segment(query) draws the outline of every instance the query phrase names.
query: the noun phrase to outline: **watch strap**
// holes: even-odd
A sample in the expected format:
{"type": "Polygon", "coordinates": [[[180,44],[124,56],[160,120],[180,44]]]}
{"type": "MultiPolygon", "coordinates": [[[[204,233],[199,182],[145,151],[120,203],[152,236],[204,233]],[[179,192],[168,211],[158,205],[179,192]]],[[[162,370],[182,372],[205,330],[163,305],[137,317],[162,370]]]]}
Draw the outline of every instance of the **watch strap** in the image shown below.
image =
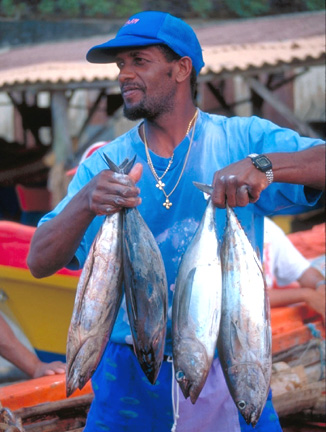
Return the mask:
{"type": "Polygon", "coordinates": [[[266,176],[268,183],[270,184],[273,182],[274,178],[274,176],[272,168],[266,170],[259,166],[259,165],[256,160],[257,160],[257,158],[263,157],[266,161],[266,158],[269,162],[271,167],[272,165],[272,164],[268,157],[264,155],[260,155],[256,153],[252,153],[247,156],[248,157],[252,160],[253,165],[262,172],[264,172],[266,176]]]}

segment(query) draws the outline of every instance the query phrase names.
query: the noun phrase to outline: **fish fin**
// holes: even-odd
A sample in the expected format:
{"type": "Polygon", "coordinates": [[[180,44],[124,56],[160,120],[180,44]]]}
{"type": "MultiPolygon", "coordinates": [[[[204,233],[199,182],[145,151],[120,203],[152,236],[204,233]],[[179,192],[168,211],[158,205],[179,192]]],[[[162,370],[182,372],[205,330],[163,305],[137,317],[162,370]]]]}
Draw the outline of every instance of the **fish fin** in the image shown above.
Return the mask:
{"type": "Polygon", "coordinates": [[[194,181],[193,182],[194,186],[195,186],[200,190],[205,193],[211,195],[213,191],[214,188],[210,185],[194,181]]]}
{"type": "MultiPolygon", "coordinates": [[[[127,163],[123,168],[122,170],[124,174],[128,174],[132,168],[136,159],[136,155],[134,155],[134,157],[129,161],[127,163]]],[[[120,166],[121,168],[121,165],[120,166]]]]}
{"type": "Polygon", "coordinates": [[[181,294],[179,302],[183,307],[182,311],[179,311],[178,318],[179,323],[179,328],[181,328],[188,324],[189,311],[191,299],[193,280],[195,276],[196,270],[196,268],[192,268],[190,272],[188,274],[186,279],[185,286],[181,294]]]}
{"type": "Polygon", "coordinates": [[[231,350],[232,353],[234,358],[238,357],[238,355],[239,351],[247,348],[246,336],[244,332],[240,329],[237,323],[232,320],[231,323],[231,338],[230,342],[231,350]]]}
{"type": "Polygon", "coordinates": [[[128,164],[129,160],[128,158],[125,158],[123,162],[119,165],[119,169],[122,170],[123,170],[126,165],[128,164]]]}
{"type": "Polygon", "coordinates": [[[119,167],[104,153],[102,154],[105,161],[111,170],[117,173],[121,172],[120,171],[119,167]]]}
{"type": "Polygon", "coordinates": [[[119,166],[114,163],[104,152],[102,155],[106,163],[112,171],[116,172],[117,173],[128,174],[134,164],[136,158],[136,154],[130,161],[128,158],[124,159],[124,160],[119,166]]]}
{"type": "Polygon", "coordinates": [[[271,353],[272,351],[272,336],[271,327],[268,321],[266,324],[265,322],[265,332],[266,348],[266,352],[271,353]]]}

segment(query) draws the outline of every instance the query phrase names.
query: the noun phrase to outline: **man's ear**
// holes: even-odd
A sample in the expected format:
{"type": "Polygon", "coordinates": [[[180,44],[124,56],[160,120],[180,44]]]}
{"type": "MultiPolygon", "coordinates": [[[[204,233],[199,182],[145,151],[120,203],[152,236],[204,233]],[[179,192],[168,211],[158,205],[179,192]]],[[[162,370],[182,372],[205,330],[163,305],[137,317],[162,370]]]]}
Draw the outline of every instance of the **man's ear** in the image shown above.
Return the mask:
{"type": "Polygon", "coordinates": [[[191,57],[185,56],[178,60],[178,70],[176,76],[176,80],[181,83],[182,82],[186,80],[190,75],[192,71],[192,62],[190,58],[191,57]]]}

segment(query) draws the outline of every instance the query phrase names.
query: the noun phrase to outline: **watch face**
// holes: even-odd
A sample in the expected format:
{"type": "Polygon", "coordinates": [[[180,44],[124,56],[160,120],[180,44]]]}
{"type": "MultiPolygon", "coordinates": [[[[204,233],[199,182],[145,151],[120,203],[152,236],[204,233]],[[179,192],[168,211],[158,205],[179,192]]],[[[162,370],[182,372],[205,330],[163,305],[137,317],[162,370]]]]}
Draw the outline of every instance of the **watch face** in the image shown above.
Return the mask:
{"type": "Polygon", "coordinates": [[[256,166],[262,171],[265,172],[270,169],[272,168],[272,166],[271,162],[266,156],[262,155],[258,157],[256,157],[254,161],[256,166]]]}

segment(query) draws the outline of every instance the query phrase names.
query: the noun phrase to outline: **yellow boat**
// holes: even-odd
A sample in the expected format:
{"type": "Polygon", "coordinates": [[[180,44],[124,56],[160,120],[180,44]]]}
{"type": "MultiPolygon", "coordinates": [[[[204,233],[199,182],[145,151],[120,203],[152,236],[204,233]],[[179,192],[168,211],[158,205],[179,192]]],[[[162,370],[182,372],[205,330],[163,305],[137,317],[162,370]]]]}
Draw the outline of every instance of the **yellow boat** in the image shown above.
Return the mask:
{"type": "Polygon", "coordinates": [[[30,241],[36,228],[13,222],[0,221],[0,310],[17,323],[34,348],[41,361],[65,360],[66,344],[67,333],[70,322],[78,279],[81,271],[76,272],[67,270],[62,270],[50,277],[39,279],[33,277],[27,267],[26,262],[30,241]]]}

